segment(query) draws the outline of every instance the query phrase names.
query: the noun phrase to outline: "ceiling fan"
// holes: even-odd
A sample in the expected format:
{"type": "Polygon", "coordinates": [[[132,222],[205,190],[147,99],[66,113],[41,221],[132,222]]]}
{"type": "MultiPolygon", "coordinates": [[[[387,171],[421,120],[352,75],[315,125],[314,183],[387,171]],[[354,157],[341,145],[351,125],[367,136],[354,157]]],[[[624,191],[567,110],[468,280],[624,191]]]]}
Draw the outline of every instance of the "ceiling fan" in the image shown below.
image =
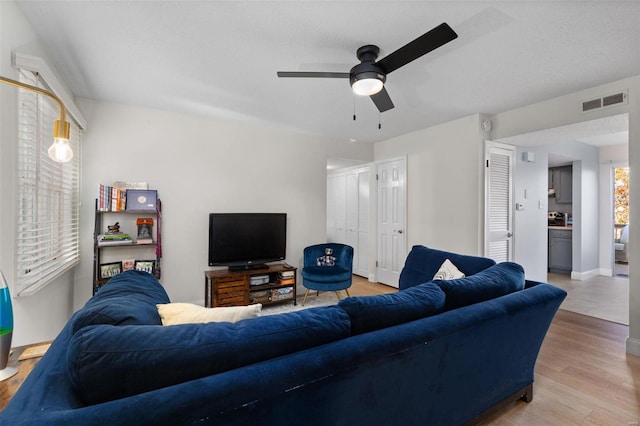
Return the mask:
{"type": "Polygon", "coordinates": [[[370,96],[379,111],[384,112],[395,107],[384,85],[387,74],[459,37],[448,24],[442,23],[414,40],[398,49],[384,58],[376,62],[380,49],[374,45],[367,45],[360,47],[357,51],[357,58],[362,62],[355,66],[348,72],[315,72],[281,71],[277,72],[278,77],[311,78],[348,78],[354,92],[359,95],[370,96]]]}

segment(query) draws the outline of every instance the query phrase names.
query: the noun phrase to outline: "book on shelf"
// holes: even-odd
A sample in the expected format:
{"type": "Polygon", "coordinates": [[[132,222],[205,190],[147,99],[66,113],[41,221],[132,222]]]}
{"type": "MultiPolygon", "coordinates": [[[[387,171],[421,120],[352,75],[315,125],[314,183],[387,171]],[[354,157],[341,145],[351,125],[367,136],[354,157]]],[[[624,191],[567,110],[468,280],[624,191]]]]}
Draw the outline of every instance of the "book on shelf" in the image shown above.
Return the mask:
{"type": "Polygon", "coordinates": [[[136,244],[140,245],[144,245],[153,244],[154,242],[152,238],[139,238],[136,240],[136,244]]]}
{"type": "Polygon", "coordinates": [[[112,234],[104,234],[98,235],[97,241],[99,246],[120,245],[128,245],[133,244],[133,240],[129,234],[119,233],[114,233],[112,234]]]}
{"type": "Polygon", "coordinates": [[[282,285],[293,284],[295,283],[295,279],[293,278],[279,278],[278,281],[279,284],[282,285]]]}
{"type": "Polygon", "coordinates": [[[126,203],[126,189],[119,188],[108,185],[100,184],[99,187],[98,211],[107,212],[116,212],[125,211],[126,203]]]}
{"type": "Polygon", "coordinates": [[[282,271],[278,273],[279,277],[284,278],[290,278],[295,276],[295,271],[293,270],[285,270],[287,271],[282,271]]]}

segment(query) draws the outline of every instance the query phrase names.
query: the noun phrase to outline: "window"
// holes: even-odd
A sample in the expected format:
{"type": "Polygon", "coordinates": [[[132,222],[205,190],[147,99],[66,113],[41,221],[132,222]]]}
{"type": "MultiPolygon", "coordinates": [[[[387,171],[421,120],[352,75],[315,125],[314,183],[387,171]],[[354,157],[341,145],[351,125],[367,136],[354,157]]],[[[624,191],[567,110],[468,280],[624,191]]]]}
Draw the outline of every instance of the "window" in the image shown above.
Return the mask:
{"type": "MultiPolygon", "coordinates": [[[[80,156],[80,128],[71,119],[70,145],[75,155],[69,163],[57,163],[49,158],[47,151],[53,140],[52,134],[54,120],[58,118],[58,106],[52,99],[31,91],[19,89],[18,102],[18,143],[16,171],[17,175],[16,254],[17,267],[16,276],[16,295],[21,296],[32,294],[79,263],[79,178],[80,156]]],[[[48,89],[35,73],[22,70],[19,77],[21,82],[48,89]]]]}

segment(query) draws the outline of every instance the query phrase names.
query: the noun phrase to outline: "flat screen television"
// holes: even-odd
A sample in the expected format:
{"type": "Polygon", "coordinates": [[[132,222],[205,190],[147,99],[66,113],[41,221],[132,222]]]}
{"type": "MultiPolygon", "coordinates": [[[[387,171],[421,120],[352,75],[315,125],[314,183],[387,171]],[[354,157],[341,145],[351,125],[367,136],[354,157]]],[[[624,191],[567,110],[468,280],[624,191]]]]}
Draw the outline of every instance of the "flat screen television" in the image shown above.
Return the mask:
{"type": "Polygon", "coordinates": [[[286,213],[209,213],[209,235],[208,262],[209,266],[226,266],[232,269],[253,269],[265,267],[267,262],[284,260],[286,256],[286,237],[287,217],[286,213]]]}

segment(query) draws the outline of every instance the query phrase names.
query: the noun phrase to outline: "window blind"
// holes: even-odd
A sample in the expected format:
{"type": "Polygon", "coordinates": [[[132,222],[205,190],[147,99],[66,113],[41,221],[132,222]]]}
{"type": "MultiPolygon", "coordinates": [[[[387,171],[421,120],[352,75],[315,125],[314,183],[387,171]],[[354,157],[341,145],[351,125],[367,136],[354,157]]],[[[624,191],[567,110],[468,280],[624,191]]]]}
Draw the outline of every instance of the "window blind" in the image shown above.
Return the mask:
{"type": "MultiPolygon", "coordinates": [[[[18,96],[19,111],[18,116],[17,190],[16,287],[15,293],[19,296],[33,294],[60,275],[79,263],[79,198],[80,130],[77,124],[71,121],[69,144],[74,154],[72,161],[65,163],[57,163],[50,158],[47,151],[53,140],[53,125],[59,114],[57,104],[48,97],[20,88],[18,96]]],[[[20,82],[48,89],[35,73],[27,71],[20,71],[20,82]]]]}

